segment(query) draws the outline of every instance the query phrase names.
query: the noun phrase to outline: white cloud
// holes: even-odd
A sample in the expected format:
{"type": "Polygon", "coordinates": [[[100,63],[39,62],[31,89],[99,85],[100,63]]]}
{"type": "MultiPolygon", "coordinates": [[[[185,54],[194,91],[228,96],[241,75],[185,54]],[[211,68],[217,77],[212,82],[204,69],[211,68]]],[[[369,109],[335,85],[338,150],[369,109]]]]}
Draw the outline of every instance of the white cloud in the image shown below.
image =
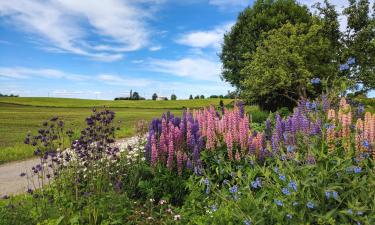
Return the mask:
{"type": "Polygon", "coordinates": [[[55,1],[49,0],[45,1],[31,0],[19,0],[15,1],[0,1],[0,16],[10,24],[20,28],[25,31],[37,34],[43,41],[47,41],[55,48],[61,51],[89,57],[96,60],[107,61],[112,61],[122,59],[122,52],[137,50],[148,45],[150,33],[146,23],[147,19],[151,17],[150,11],[152,7],[145,8],[143,4],[159,4],[159,1],[151,1],[109,0],[105,1],[97,0],[59,0],[55,1]]]}
{"type": "Polygon", "coordinates": [[[219,80],[219,77],[221,69],[221,63],[203,58],[193,57],[188,57],[177,60],[166,60],[154,59],[150,61],[150,69],[153,71],[160,72],[182,77],[188,77],[200,80],[219,80]]]}
{"type": "Polygon", "coordinates": [[[65,79],[78,81],[82,80],[86,80],[90,78],[89,77],[84,75],[71,73],[67,73],[59,70],[44,68],[39,69],[20,67],[0,67],[0,77],[2,77],[14,79],[25,79],[35,77],[49,78],[58,79],[65,79]]]}
{"type": "Polygon", "coordinates": [[[209,0],[209,4],[212,5],[216,6],[223,10],[232,10],[234,9],[243,8],[249,5],[250,4],[250,0],[209,0]]]}
{"type": "Polygon", "coordinates": [[[148,49],[151,51],[158,51],[162,49],[162,46],[158,45],[157,46],[153,46],[148,49]]]}
{"type": "MultiPolygon", "coordinates": [[[[346,16],[342,15],[342,13],[343,9],[349,5],[348,1],[346,0],[330,0],[329,3],[335,6],[337,11],[339,14],[338,20],[339,20],[340,25],[340,29],[342,32],[346,30],[347,23],[347,19],[346,16]]],[[[306,5],[311,9],[312,9],[313,5],[317,3],[320,3],[324,5],[324,0],[298,0],[301,4],[305,4],[306,5]]],[[[371,12],[371,8],[375,1],[375,0],[369,0],[370,4],[370,10],[371,12]]]]}
{"type": "Polygon", "coordinates": [[[138,60],[132,60],[131,62],[135,64],[139,64],[144,62],[144,60],[140,59],[138,60]]]}
{"type": "Polygon", "coordinates": [[[234,23],[233,22],[229,22],[220,26],[218,26],[211,30],[201,31],[194,31],[186,33],[180,36],[176,41],[178,43],[184,45],[190,46],[196,48],[205,48],[209,47],[217,49],[219,49],[221,46],[225,32],[229,31],[231,27],[232,27],[234,23]]]}

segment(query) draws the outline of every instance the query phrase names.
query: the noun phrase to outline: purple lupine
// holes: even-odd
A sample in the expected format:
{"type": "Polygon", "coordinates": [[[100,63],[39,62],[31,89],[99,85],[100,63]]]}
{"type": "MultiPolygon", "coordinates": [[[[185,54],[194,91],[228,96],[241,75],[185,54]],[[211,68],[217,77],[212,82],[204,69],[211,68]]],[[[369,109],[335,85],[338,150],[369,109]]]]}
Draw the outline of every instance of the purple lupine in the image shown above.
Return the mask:
{"type": "Polygon", "coordinates": [[[272,130],[271,125],[271,121],[268,117],[266,121],[265,134],[266,140],[271,140],[272,131],[271,128],[272,130]]]}

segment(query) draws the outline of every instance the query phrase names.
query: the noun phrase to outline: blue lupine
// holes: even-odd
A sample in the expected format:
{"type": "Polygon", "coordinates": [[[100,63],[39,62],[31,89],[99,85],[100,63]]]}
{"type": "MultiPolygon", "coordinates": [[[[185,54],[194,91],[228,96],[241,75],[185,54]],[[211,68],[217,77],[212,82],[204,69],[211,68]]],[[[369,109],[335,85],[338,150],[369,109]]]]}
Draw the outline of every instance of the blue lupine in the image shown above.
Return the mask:
{"type": "Polygon", "coordinates": [[[280,180],[285,181],[286,179],[285,175],[280,174],[279,177],[280,180]]]}
{"type": "Polygon", "coordinates": [[[331,192],[327,191],[325,193],[326,198],[329,199],[331,195],[331,192]]]}
{"type": "Polygon", "coordinates": [[[287,214],[286,216],[288,219],[292,219],[292,215],[291,214],[287,214]]]}
{"type": "Polygon", "coordinates": [[[211,208],[213,212],[217,211],[217,209],[218,209],[216,204],[213,204],[211,207],[211,208]]]}
{"type": "Polygon", "coordinates": [[[315,207],[314,203],[310,202],[309,201],[306,205],[309,209],[313,209],[315,207]]]}
{"type": "Polygon", "coordinates": [[[353,214],[353,213],[352,209],[348,209],[347,212],[347,213],[352,214],[353,214]]]}
{"type": "Polygon", "coordinates": [[[290,145],[288,145],[287,148],[287,152],[291,153],[292,152],[294,151],[294,147],[290,145]]]}

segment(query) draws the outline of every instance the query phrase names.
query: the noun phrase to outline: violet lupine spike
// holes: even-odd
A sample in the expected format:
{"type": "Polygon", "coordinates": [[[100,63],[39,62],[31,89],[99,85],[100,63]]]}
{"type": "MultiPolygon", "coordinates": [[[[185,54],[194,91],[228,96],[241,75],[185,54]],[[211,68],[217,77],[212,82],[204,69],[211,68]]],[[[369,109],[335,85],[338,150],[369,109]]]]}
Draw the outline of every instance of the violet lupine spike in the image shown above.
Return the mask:
{"type": "Polygon", "coordinates": [[[194,165],[197,165],[200,158],[200,153],[198,145],[195,145],[194,148],[193,155],[193,159],[194,165]]]}
{"type": "Polygon", "coordinates": [[[169,142],[168,149],[168,155],[167,166],[171,171],[173,168],[174,152],[174,150],[173,141],[172,138],[169,142]]]}
{"type": "Polygon", "coordinates": [[[323,94],[322,97],[322,108],[324,112],[327,112],[330,108],[330,104],[327,94],[323,94]]]}
{"type": "Polygon", "coordinates": [[[271,140],[271,134],[272,136],[271,132],[272,134],[271,128],[272,130],[271,125],[271,121],[268,117],[266,121],[265,134],[266,140],[271,140]]]}

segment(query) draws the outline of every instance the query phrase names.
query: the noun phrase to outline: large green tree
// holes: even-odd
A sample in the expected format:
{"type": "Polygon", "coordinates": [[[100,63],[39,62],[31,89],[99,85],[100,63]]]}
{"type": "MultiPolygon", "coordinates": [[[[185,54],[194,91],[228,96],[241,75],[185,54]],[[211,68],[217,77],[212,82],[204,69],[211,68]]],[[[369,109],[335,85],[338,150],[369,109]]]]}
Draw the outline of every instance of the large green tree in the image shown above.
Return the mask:
{"type": "Polygon", "coordinates": [[[245,74],[239,72],[247,65],[248,61],[252,61],[252,57],[244,57],[254,54],[262,38],[262,33],[279,28],[284,24],[289,22],[290,24],[304,23],[308,24],[312,22],[312,17],[307,7],[296,3],[296,0],[258,0],[251,7],[247,7],[244,11],[239,14],[236,23],[224,37],[224,41],[220,57],[223,64],[222,78],[236,87],[242,89],[241,85],[246,76],[251,76],[251,74],[245,74]]]}
{"type": "Polygon", "coordinates": [[[342,39],[345,46],[342,57],[342,61],[346,66],[342,67],[343,73],[347,75],[352,80],[357,84],[357,88],[365,92],[371,89],[375,89],[375,2],[373,6],[374,12],[371,17],[369,12],[370,8],[370,5],[368,0],[349,0],[349,6],[344,11],[344,15],[346,15],[348,22],[347,29],[342,39]],[[352,63],[347,63],[348,59],[352,63]]]}
{"type": "Polygon", "coordinates": [[[279,28],[265,33],[262,41],[254,54],[248,56],[252,60],[248,60],[240,74],[246,79],[241,83],[244,88],[243,94],[252,102],[256,102],[264,108],[273,110],[282,106],[292,106],[297,102],[300,97],[312,97],[317,95],[321,90],[321,82],[329,83],[337,70],[338,64],[332,63],[332,58],[335,57],[335,53],[331,51],[331,42],[325,35],[324,24],[318,23],[312,25],[301,23],[295,25],[288,23],[279,28]]]}

